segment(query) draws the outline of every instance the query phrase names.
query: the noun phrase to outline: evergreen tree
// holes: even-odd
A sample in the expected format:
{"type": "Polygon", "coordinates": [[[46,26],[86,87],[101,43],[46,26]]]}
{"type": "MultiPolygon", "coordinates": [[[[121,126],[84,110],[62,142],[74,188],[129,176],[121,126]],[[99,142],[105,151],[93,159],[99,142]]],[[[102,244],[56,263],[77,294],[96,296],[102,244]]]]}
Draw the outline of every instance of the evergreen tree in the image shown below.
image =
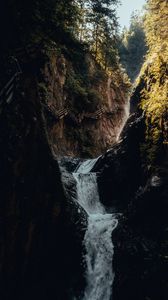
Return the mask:
{"type": "Polygon", "coordinates": [[[74,0],[63,0],[59,1],[55,0],[24,0],[26,1],[18,0],[3,0],[2,5],[0,13],[0,21],[1,35],[4,41],[4,45],[11,47],[14,45],[16,40],[19,45],[25,44],[31,41],[40,39],[49,38],[56,40],[61,40],[62,37],[64,37],[64,33],[69,32],[73,33],[73,29],[75,26],[78,16],[78,10],[76,4],[74,0]]]}
{"type": "Polygon", "coordinates": [[[108,64],[113,64],[116,56],[116,47],[115,38],[118,26],[116,14],[116,11],[115,11],[118,0],[102,0],[104,1],[97,0],[93,0],[83,1],[79,0],[77,4],[81,7],[82,15],[83,20],[80,25],[79,35],[81,40],[88,43],[93,54],[98,62],[102,64],[106,69],[108,64]]]}
{"type": "Polygon", "coordinates": [[[131,22],[130,27],[128,30],[125,27],[120,38],[119,39],[119,53],[121,62],[131,80],[134,81],[137,76],[139,73],[141,68],[144,61],[144,58],[147,51],[146,39],[145,35],[143,22],[143,18],[138,16],[137,13],[134,13],[131,18],[131,22]]]}
{"type": "Polygon", "coordinates": [[[168,119],[168,55],[168,4],[167,0],[148,0],[147,11],[145,18],[145,29],[147,38],[147,42],[149,49],[145,64],[143,66],[139,80],[143,79],[146,84],[141,94],[141,108],[145,111],[146,117],[147,129],[148,127],[147,138],[152,144],[157,145],[158,141],[162,140],[166,143],[168,143],[168,135],[167,131],[168,125],[167,119],[168,119]]]}
{"type": "Polygon", "coordinates": [[[3,47],[6,49],[11,49],[24,46],[30,43],[38,43],[41,41],[49,40],[68,45],[74,42],[79,43],[87,44],[96,60],[106,69],[111,67],[116,61],[117,56],[116,45],[116,34],[118,26],[117,22],[116,11],[115,11],[118,0],[63,0],[59,1],[55,0],[2,0],[2,9],[0,13],[0,29],[6,28],[6,32],[2,32],[3,47]]]}

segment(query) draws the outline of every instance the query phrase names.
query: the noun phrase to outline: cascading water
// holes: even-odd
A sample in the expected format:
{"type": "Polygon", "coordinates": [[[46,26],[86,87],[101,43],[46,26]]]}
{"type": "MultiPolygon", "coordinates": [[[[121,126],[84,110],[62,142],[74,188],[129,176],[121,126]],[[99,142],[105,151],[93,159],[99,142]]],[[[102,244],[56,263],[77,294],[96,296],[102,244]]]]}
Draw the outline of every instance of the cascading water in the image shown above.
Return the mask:
{"type": "Polygon", "coordinates": [[[96,173],[92,173],[91,170],[97,161],[97,160],[89,160],[79,165],[79,166],[73,175],[77,183],[77,187],[78,201],[88,214],[88,227],[85,235],[84,242],[86,249],[86,263],[87,267],[86,274],[87,285],[84,294],[83,300],[109,300],[112,295],[112,286],[114,278],[114,273],[112,268],[113,250],[112,236],[112,232],[116,227],[118,223],[115,215],[106,213],[104,206],[100,202],[99,198],[96,173]]]}

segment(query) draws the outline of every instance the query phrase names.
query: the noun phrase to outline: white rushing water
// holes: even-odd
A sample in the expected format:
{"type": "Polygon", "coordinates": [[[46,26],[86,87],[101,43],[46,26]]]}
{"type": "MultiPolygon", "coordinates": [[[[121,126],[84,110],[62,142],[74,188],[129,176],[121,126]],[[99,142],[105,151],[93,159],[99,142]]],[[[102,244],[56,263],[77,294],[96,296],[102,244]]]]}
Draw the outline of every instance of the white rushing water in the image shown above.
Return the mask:
{"type": "Polygon", "coordinates": [[[88,174],[90,172],[97,162],[99,160],[100,156],[98,158],[87,160],[81,163],[77,166],[76,172],[79,173],[84,174],[88,174]]]}
{"type": "Polygon", "coordinates": [[[86,277],[87,285],[85,291],[83,300],[110,300],[112,295],[112,286],[114,278],[114,274],[112,266],[113,254],[112,232],[117,226],[118,222],[114,214],[110,214],[106,213],[104,206],[100,203],[98,191],[97,178],[96,173],[92,173],[90,172],[93,167],[97,161],[98,160],[90,160],[83,162],[85,163],[80,164],[73,175],[77,183],[77,187],[78,201],[88,214],[88,227],[85,236],[84,241],[86,249],[86,266],[87,264],[86,277]]]}

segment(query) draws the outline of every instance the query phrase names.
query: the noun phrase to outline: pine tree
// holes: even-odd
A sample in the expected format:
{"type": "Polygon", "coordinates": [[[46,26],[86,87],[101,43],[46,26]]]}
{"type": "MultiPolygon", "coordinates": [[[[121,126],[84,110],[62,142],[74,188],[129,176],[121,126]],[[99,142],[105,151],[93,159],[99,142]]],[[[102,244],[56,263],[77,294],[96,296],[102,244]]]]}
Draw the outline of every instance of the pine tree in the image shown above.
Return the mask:
{"type": "Polygon", "coordinates": [[[96,0],[90,0],[86,1],[78,0],[78,4],[81,8],[82,13],[83,21],[81,19],[81,24],[79,27],[79,33],[80,39],[88,43],[93,54],[98,62],[100,62],[106,69],[108,64],[110,64],[110,58],[112,59],[111,64],[113,63],[115,54],[113,55],[116,50],[115,38],[118,26],[115,9],[118,2],[117,0],[102,0],[104,1],[96,0]]]}
{"type": "Polygon", "coordinates": [[[168,143],[168,135],[167,131],[168,125],[167,121],[168,113],[168,45],[168,4],[167,0],[148,0],[147,11],[145,19],[145,28],[149,50],[146,61],[144,65],[142,70],[140,80],[142,77],[146,84],[141,95],[141,107],[145,112],[148,131],[147,136],[151,143],[157,144],[161,137],[165,143],[168,143]]]}
{"type": "Polygon", "coordinates": [[[129,29],[125,28],[124,29],[119,40],[119,49],[120,59],[122,64],[126,70],[127,73],[131,80],[132,80],[133,82],[139,73],[145,58],[145,55],[147,51],[146,39],[144,30],[143,17],[139,16],[138,15],[137,13],[133,13],[131,19],[130,27],[129,29]]]}

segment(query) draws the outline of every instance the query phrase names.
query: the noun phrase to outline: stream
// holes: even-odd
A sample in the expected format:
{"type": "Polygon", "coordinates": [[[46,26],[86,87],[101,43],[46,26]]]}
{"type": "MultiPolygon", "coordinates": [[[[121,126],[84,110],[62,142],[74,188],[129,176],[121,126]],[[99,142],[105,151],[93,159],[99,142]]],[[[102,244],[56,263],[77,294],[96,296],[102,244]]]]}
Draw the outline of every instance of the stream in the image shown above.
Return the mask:
{"type": "Polygon", "coordinates": [[[108,213],[105,208],[100,201],[99,197],[97,181],[97,174],[91,171],[96,163],[98,159],[94,159],[92,160],[88,160],[81,163],[80,162],[73,175],[76,181],[77,193],[77,198],[79,203],[84,209],[88,215],[88,225],[84,239],[84,243],[86,250],[85,260],[86,262],[86,287],[84,292],[84,296],[82,300],[108,300],[112,299],[112,287],[114,279],[114,273],[112,264],[113,260],[114,248],[112,240],[112,232],[116,227],[118,223],[117,219],[115,214],[108,213]]]}

